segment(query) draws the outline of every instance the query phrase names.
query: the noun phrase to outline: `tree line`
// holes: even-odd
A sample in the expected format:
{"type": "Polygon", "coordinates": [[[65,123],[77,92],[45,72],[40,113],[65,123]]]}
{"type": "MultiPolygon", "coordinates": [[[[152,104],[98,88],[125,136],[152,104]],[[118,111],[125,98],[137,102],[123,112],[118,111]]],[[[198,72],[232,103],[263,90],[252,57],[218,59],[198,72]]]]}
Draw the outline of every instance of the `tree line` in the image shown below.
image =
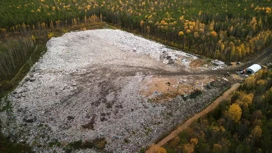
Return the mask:
{"type": "Polygon", "coordinates": [[[271,44],[272,38],[271,34],[272,22],[272,4],[267,0],[253,1],[255,0],[240,0],[234,1],[226,0],[220,1],[212,0],[208,1],[196,0],[185,0],[181,1],[173,0],[139,0],[135,1],[125,0],[45,0],[38,1],[28,0],[24,1],[10,0],[10,1],[0,1],[0,32],[11,31],[17,31],[18,27],[25,25],[28,29],[39,28],[44,25],[51,26],[58,26],[59,22],[70,24],[81,21],[86,20],[85,18],[94,14],[105,21],[129,30],[136,31],[145,35],[149,35],[187,51],[226,61],[237,61],[260,51],[271,44]]]}

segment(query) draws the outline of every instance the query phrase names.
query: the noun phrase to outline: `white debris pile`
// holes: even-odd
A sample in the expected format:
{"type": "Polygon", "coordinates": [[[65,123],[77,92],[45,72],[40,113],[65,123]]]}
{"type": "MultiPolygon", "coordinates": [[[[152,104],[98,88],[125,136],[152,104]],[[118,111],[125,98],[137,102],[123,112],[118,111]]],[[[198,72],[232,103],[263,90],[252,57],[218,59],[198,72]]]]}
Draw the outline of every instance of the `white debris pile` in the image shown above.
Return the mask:
{"type": "MultiPolygon", "coordinates": [[[[185,118],[179,117],[184,114],[192,113],[195,108],[186,107],[186,102],[180,103],[176,102],[171,104],[169,107],[164,105],[151,103],[139,94],[139,88],[142,82],[158,72],[166,73],[171,72],[182,72],[185,70],[177,64],[167,65],[162,62],[164,57],[175,61],[181,60],[188,64],[191,60],[197,57],[185,53],[167,48],[165,46],[120,30],[114,30],[104,29],[67,33],[60,37],[50,39],[47,44],[48,51],[32,69],[19,85],[8,97],[13,107],[12,120],[7,117],[1,117],[2,123],[2,129],[6,135],[13,137],[15,141],[22,141],[32,145],[36,152],[54,152],[49,144],[58,141],[62,147],[71,142],[91,140],[101,137],[105,138],[107,142],[106,148],[106,152],[138,152],[140,148],[152,143],[162,134],[176,126],[168,123],[179,123],[185,118]],[[173,112],[175,118],[165,112],[173,112]],[[125,143],[123,139],[127,139],[125,143]]],[[[60,148],[57,152],[65,152],[60,148]]],[[[194,104],[190,101],[190,106],[194,104]]],[[[2,116],[6,113],[2,112],[2,116]]]]}
{"type": "MultiPolygon", "coordinates": [[[[150,40],[148,40],[130,33],[118,30],[106,30],[102,31],[98,31],[97,33],[97,37],[114,46],[115,46],[124,51],[131,51],[142,54],[148,55],[152,58],[157,60],[158,61],[163,61],[163,63],[168,64],[173,64],[175,61],[185,59],[189,62],[189,61],[197,59],[197,57],[193,55],[180,51],[172,49],[169,48],[163,45],[150,40]],[[107,34],[103,33],[107,32],[107,34]]],[[[182,63],[180,64],[185,64],[185,66],[188,66],[188,63],[182,63]]]]}
{"type": "Polygon", "coordinates": [[[215,70],[222,69],[227,66],[225,63],[225,62],[215,59],[216,60],[212,60],[211,63],[215,66],[211,68],[213,69],[211,70],[215,70]]]}

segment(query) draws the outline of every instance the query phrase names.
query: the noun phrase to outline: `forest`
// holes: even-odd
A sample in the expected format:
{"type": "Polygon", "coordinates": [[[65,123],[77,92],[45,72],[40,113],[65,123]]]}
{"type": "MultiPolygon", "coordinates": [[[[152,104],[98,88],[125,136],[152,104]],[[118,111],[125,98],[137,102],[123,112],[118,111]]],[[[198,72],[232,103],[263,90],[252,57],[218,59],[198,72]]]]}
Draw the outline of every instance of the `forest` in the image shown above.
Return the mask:
{"type": "Polygon", "coordinates": [[[254,153],[271,152],[272,148],[272,130],[271,132],[272,124],[272,70],[267,70],[265,69],[252,76],[248,77],[237,92],[229,99],[222,102],[218,108],[206,116],[201,118],[167,144],[164,147],[168,153],[179,152],[194,153],[192,152],[201,153],[215,153],[220,152],[224,153],[233,152],[241,152],[254,153]]]}
{"type": "Polygon", "coordinates": [[[183,1],[171,0],[164,1],[156,0],[139,0],[135,1],[123,0],[116,0],[112,1],[102,0],[44,0],[36,1],[30,0],[22,1],[13,0],[9,1],[4,1],[0,2],[0,21],[1,33],[8,31],[20,31],[24,29],[31,30],[38,29],[43,26],[49,27],[58,26],[71,23],[76,24],[77,22],[84,21],[89,17],[94,14],[101,17],[105,21],[129,30],[134,30],[140,33],[153,36],[167,42],[184,50],[219,59],[226,61],[235,60],[240,60],[245,57],[264,48],[271,42],[272,10],[272,5],[270,0],[262,0],[258,1],[248,0],[239,0],[235,1],[229,0],[218,1],[214,0],[209,1],[191,0],[181,0],[183,1]]]}
{"type": "Polygon", "coordinates": [[[28,0],[23,1],[13,0],[0,2],[0,73],[2,85],[3,79],[12,77],[18,70],[34,50],[37,45],[36,39],[43,35],[48,36],[48,39],[54,36],[54,32],[48,32],[49,29],[58,29],[63,32],[62,27],[81,25],[86,27],[91,21],[99,22],[103,21],[126,30],[135,32],[156,40],[163,42],[168,45],[176,47],[188,52],[203,55],[207,57],[219,59],[227,62],[234,61],[238,61],[257,54],[270,45],[272,40],[272,3],[268,0],[261,0],[257,1],[251,0],[226,0],[220,1],[212,0],[208,1],[198,0],[169,0],[165,1],[159,0],[138,0],[136,1],[126,0],[42,0],[38,1],[28,0]],[[45,30],[46,32],[40,32],[45,30]]]}

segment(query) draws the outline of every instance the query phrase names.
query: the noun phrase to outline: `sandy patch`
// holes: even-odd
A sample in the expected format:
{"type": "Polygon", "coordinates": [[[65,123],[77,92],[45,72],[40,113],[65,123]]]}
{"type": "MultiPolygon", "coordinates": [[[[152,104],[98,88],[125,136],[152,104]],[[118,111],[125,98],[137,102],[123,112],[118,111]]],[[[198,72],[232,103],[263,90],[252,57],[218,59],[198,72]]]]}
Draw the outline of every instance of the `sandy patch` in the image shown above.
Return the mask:
{"type": "Polygon", "coordinates": [[[147,79],[143,82],[143,85],[140,90],[141,95],[142,95],[147,98],[153,102],[166,102],[173,99],[174,98],[179,95],[185,95],[185,96],[191,93],[192,91],[197,90],[201,90],[201,91],[205,90],[205,86],[210,82],[214,81],[215,79],[214,77],[208,76],[202,75],[204,76],[193,76],[187,75],[189,76],[171,76],[165,77],[161,76],[153,76],[147,79]]]}

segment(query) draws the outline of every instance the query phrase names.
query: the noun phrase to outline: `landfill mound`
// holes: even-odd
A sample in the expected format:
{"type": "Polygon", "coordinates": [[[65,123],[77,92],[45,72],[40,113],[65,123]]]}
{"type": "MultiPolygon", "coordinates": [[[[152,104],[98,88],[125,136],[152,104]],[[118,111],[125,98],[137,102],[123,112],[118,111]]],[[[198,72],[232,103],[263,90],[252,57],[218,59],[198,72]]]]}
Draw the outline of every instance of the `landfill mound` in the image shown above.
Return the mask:
{"type": "MultiPolygon", "coordinates": [[[[206,81],[197,84],[200,91],[185,96],[177,94],[166,103],[156,103],[150,100],[150,95],[142,94],[142,89],[148,90],[150,79],[160,77],[159,74],[165,74],[173,72],[180,72],[189,73],[191,60],[200,60],[195,56],[179,51],[170,49],[160,44],[120,30],[103,29],[68,33],[60,37],[50,39],[47,44],[47,52],[31,70],[15,90],[2,100],[1,104],[12,104],[12,111],[1,112],[2,132],[13,141],[30,144],[36,152],[63,152],[68,151],[81,152],[96,152],[102,150],[106,152],[137,152],[142,148],[155,142],[163,134],[167,132],[190,116],[204,108],[228,86],[227,82],[214,80],[208,76],[202,76],[206,81]]],[[[174,78],[182,83],[189,82],[193,90],[194,85],[192,81],[183,81],[176,76],[174,78]]],[[[156,91],[145,91],[145,93],[152,93],[156,91]]],[[[150,90],[158,90],[151,86],[150,90]]],[[[194,75],[189,77],[194,80],[194,75]]],[[[168,81],[164,76],[163,80],[168,81]]]]}

